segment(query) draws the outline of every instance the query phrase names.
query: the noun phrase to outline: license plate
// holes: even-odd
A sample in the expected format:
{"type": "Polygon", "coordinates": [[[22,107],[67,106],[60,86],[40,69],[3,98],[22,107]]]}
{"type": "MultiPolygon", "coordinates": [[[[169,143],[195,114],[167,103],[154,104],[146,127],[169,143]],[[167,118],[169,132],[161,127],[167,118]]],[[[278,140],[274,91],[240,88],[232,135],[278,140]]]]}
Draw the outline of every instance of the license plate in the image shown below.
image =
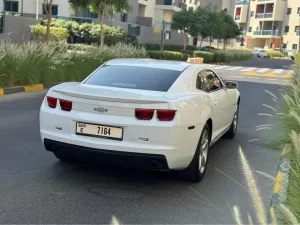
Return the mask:
{"type": "Polygon", "coordinates": [[[118,127],[114,127],[110,126],[93,124],[85,123],[78,122],[77,124],[76,122],[76,134],[79,135],[91,136],[95,137],[111,139],[120,140],[124,139],[123,138],[123,128],[118,127]]]}

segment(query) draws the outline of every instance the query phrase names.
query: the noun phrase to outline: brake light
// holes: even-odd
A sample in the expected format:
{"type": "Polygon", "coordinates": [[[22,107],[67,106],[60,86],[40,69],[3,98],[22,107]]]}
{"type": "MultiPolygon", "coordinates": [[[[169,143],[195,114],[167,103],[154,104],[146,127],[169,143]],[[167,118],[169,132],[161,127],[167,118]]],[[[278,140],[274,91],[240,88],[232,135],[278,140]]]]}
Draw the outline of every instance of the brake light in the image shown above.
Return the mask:
{"type": "Polygon", "coordinates": [[[150,120],[152,119],[154,114],[154,110],[150,109],[136,109],[135,111],[135,115],[138,120],[150,120]]]}
{"type": "Polygon", "coordinates": [[[52,98],[54,97],[47,96],[47,102],[49,107],[52,108],[56,108],[57,102],[57,98],[52,98]]]}
{"type": "Polygon", "coordinates": [[[172,121],[174,119],[176,112],[175,110],[157,110],[157,116],[158,120],[163,121],[172,121]]]}
{"type": "Polygon", "coordinates": [[[61,108],[61,109],[65,111],[71,111],[72,109],[72,102],[67,100],[63,100],[61,99],[59,100],[61,108]]]}

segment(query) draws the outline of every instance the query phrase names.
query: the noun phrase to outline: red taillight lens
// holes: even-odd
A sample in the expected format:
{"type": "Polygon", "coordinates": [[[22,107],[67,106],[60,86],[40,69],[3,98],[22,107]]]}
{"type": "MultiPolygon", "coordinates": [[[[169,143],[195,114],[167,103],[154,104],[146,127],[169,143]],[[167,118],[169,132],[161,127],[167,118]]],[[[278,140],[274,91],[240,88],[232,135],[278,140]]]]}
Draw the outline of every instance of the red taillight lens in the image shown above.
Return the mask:
{"type": "Polygon", "coordinates": [[[59,101],[60,103],[61,109],[65,111],[71,111],[72,109],[72,102],[70,101],[60,99],[59,101]]]}
{"type": "Polygon", "coordinates": [[[157,110],[157,116],[158,120],[163,121],[172,121],[174,119],[176,112],[175,110],[157,110]]]}
{"type": "Polygon", "coordinates": [[[57,102],[57,98],[55,98],[47,96],[47,102],[49,107],[52,108],[56,108],[57,102]]]}
{"type": "Polygon", "coordinates": [[[136,109],[135,111],[135,115],[137,119],[142,120],[150,120],[152,119],[154,114],[154,110],[150,109],[136,109]]]}

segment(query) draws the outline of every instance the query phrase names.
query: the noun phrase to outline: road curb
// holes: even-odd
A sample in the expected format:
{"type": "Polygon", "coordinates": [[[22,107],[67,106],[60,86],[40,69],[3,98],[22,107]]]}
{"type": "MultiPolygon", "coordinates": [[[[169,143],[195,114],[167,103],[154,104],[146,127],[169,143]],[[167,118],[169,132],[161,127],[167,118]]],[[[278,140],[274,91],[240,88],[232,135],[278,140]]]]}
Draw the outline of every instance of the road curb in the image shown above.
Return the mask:
{"type": "Polygon", "coordinates": [[[279,159],[278,167],[275,179],[274,181],[273,192],[270,206],[274,208],[277,217],[280,218],[280,214],[278,210],[278,205],[282,204],[286,200],[287,194],[287,190],[289,181],[289,177],[290,161],[286,156],[287,150],[288,152],[288,147],[284,146],[282,150],[281,157],[280,161],[279,159]]]}
{"type": "Polygon", "coordinates": [[[39,84],[23,86],[14,87],[6,88],[0,88],[0,96],[11,94],[17,93],[28,92],[35,92],[44,90],[52,87],[61,83],[54,83],[52,84],[45,85],[43,84],[39,84]]]}

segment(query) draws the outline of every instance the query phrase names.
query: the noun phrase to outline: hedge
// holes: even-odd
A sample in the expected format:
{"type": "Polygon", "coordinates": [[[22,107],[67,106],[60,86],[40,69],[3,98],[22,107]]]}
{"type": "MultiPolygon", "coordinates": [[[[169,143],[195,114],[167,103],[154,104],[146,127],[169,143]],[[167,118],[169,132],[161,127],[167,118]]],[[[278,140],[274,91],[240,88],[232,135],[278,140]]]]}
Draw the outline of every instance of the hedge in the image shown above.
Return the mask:
{"type": "MultiPolygon", "coordinates": [[[[50,27],[50,40],[53,41],[67,41],[69,34],[68,30],[66,28],[56,27],[50,27]]],[[[37,25],[32,25],[31,28],[31,32],[33,39],[45,39],[46,37],[47,26],[37,25]]]]}
{"type": "Polygon", "coordinates": [[[187,61],[188,57],[188,55],[180,52],[171,51],[147,50],[147,52],[150,58],[157,59],[170,60],[187,61]]]}
{"type": "MultiPolygon", "coordinates": [[[[86,23],[80,24],[74,21],[67,21],[59,19],[53,19],[51,23],[52,28],[53,27],[66,28],[68,31],[70,37],[68,42],[72,43],[93,44],[91,43],[99,44],[100,40],[100,24],[94,24],[86,23]]],[[[108,26],[104,24],[104,43],[109,46],[115,45],[120,42],[124,42],[130,44],[138,45],[137,38],[125,33],[121,28],[117,28],[108,26]]],[[[42,20],[40,25],[47,26],[47,21],[42,20]]]]}
{"type": "Polygon", "coordinates": [[[270,58],[279,57],[283,57],[283,54],[281,52],[277,51],[267,51],[267,56],[270,58]]]}
{"type": "Polygon", "coordinates": [[[204,63],[212,63],[216,61],[214,61],[215,55],[215,54],[211,52],[203,51],[194,51],[194,53],[193,53],[195,57],[199,57],[204,59],[204,63]]]}
{"type": "MultiPolygon", "coordinates": [[[[164,44],[164,50],[169,51],[180,51],[184,49],[184,46],[182,45],[166,44],[164,44]]],[[[143,46],[148,50],[160,50],[160,44],[148,43],[147,43],[143,46]]],[[[197,47],[196,46],[188,45],[186,46],[186,50],[197,50],[197,47]]]]}

